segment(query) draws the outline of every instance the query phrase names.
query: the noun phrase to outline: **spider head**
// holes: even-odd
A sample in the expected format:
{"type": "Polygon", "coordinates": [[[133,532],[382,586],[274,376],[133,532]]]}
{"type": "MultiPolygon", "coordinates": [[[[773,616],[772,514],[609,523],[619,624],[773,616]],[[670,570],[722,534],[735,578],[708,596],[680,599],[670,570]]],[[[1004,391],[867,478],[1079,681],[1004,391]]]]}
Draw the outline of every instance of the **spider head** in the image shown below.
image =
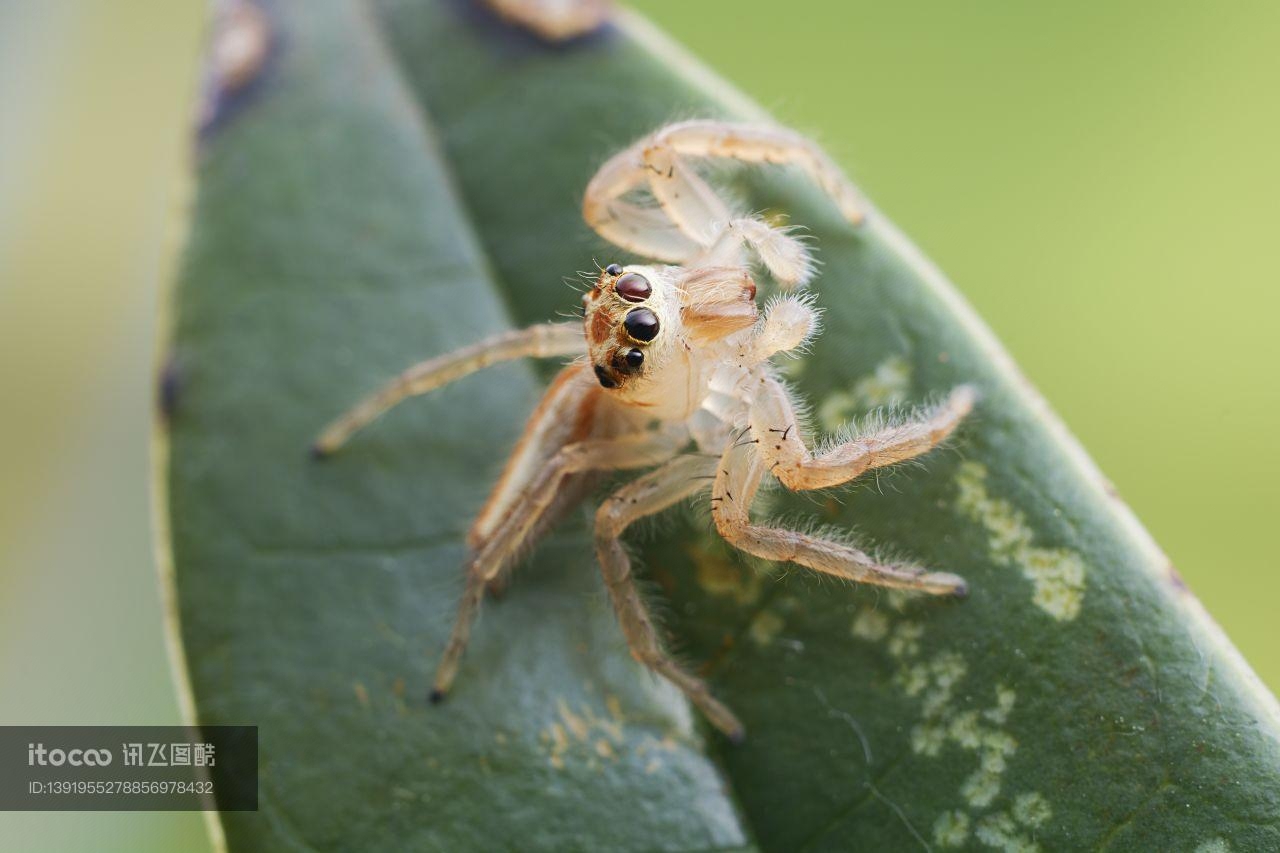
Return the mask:
{"type": "Polygon", "coordinates": [[[594,373],[605,389],[617,389],[631,385],[651,371],[655,360],[660,360],[679,323],[679,309],[675,299],[674,286],[662,269],[639,266],[624,267],[618,264],[611,264],[603,270],[592,288],[583,296],[585,331],[594,373]]]}

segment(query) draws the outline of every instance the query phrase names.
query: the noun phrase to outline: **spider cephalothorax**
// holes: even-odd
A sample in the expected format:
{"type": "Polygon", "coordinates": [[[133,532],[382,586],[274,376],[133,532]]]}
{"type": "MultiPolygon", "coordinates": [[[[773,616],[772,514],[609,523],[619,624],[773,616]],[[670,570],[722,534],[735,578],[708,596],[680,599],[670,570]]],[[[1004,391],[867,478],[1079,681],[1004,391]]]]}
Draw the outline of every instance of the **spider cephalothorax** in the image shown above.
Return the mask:
{"type": "Polygon", "coordinates": [[[706,267],[694,270],[673,266],[648,266],[611,264],[601,271],[593,286],[584,295],[584,328],[589,360],[599,384],[623,399],[641,402],[673,383],[696,381],[691,363],[696,351],[752,326],[757,322],[756,286],[746,268],[706,267]]]}
{"type": "Polygon", "coordinates": [[[586,493],[595,472],[652,468],[605,500],[596,514],[596,554],[624,634],[637,661],[676,684],[730,739],[741,739],[745,730],[734,714],[664,651],[636,585],[620,536],[632,522],[709,489],[714,525],[727,542],[760,558],[797,564],[839,578],[936,594],[964,595],[966,584],[957,575],[884,562],[845,541],[756,522],[750,515],[753,501],[767,475],[791,490],[822,489],[847,482],[867,471],[919,456],[945,439],[974,405],[974,390],[961,385],[940,406],[817,453],[810,450],[789,391],[775,376],[769,361],[778,353],[798,350],[817,330],[813,300],[781,294],[762,311],[757,307],[753,266],[762,267],[784,290],[804,284],[815,274],[808,247],[785,228],[733,211],[690,163],[696,158],[727,157],[750,163],[792,163],[801,167],[828,193],[853,225],[862,219],[854,188],[814,144],[792,132],[769,126],[693,121],[669,125],[624,149],[601,167],[586,189],[582,213],[595,231],[623,248],[667,265],[608,265],[583,297],[584,323],[550,323],[504,334],[415,366],[329,427],[314,448],[320,456],[337,449],[352,433],[407,396],[426,392],[490,364],[519,357],[579,356],[551,384],[470,531],[466,586],[451,637],[438,667],[430,697],[441,700],[451,685],[486,587],[497,583],[531,542],[586,493]]]}
{"type": "Polygon", "coordinates": [[[617,264],[611,264],[601,272],[594,286],[584,294],[584,330],[594,374],[602,387],[612,390],[634,386],[650,369],[654,362],[665,357],[676,338],[671,332],[677,324],[678,309],[666,272],[644,267],[624,268],[617,264]]]}

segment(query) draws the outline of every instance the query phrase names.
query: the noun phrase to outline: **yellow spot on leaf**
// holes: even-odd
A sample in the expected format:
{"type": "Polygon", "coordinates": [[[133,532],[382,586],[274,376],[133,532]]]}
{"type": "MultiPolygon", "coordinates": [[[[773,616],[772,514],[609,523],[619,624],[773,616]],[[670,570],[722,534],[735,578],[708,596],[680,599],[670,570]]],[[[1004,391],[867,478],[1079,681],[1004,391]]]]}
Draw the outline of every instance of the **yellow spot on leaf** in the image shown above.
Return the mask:
{"type": "Polygon", "coordinates": [[[761,588],[760,578],[748,568],[736,563],[724,547],[710,542],[697,542],[686,547],[686,552],[694,563],[696,581],[705,592],[715,597],[730,597],[738,604],[744,606],[755,603],[760,598],[761,588]]]}
{"type": "MultiPolygon", "coordinates": [[[[596,757],[614,760],[618,750],[625,746],[624,719],[621,704],[616,696],[611,695],[604,697],[608,716],[603,716],[588,703],[574,709],[563,698],[556,701],[557,718],[540,732],[539,740],[543,743],[553,767],[563,768],[567,759],[575,754],[586,761],[588,767],[599,768],[596,757]]],[[[641,754],[650,743],[657,745],[657,739],[649,738],[635,749],[636,754],[641,754]]]]}
{"type": "Polygon", "coordinates": [[[572,711],[564,700],[560,699],[557,703],[557,709],[560,716],[568,730],[578,741],[585,741],[588,735],[588,725],[585,719],[572,711]]]}
{"type": "Polygon", "coordinates": [[[763,610],[752,621],[749,628],[749,635],[754,642],[761,646],[768,646],[785,626],[785,622],[782,616],[771,610],[763,610]]]}

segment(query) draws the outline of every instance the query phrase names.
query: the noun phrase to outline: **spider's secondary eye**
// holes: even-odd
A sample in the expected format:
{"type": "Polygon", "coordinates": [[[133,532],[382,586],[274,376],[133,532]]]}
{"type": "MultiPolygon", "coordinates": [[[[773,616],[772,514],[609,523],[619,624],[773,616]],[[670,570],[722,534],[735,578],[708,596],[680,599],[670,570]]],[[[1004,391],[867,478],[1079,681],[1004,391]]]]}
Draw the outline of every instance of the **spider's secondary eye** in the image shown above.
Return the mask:
{"type": "Polygon", "coordinates": [[[623,267],[615,262],[607,266],[604,271],[609,275],[616,277],[622,275],[623,271],[623,267]]]}
{"type": "Polygon", "coordinates": [[[637,341],[646,342],[652,341],[657,335],[659,331],[659,321],[655,314],[647,308],[637,308],[629,312],[624,319],[624,326],[629,336],[637,341]]]}
{"type": "Polygon", "coordinates": [[[605,367],[601,365],[594,365],[594,372],[601,386],[607,389],[612,389],[617,387],[618,383],[609,374],[605,367]]]}
{"type": "Polygon", "coordinates": [[[637,273],[628,273],[620,278],[615,284],[615,292],[627,301],[640,302],[648,298],[652,292],[651,284],[645,278],[637,273]]]}
{"type": "Polygon", "coordinates": [[[637,373],[643,365],[645,356],[641,350],[634,348],[624,351],[619,351],[613,357],[612,365],[616,373],[627,376],[637,373]]]}

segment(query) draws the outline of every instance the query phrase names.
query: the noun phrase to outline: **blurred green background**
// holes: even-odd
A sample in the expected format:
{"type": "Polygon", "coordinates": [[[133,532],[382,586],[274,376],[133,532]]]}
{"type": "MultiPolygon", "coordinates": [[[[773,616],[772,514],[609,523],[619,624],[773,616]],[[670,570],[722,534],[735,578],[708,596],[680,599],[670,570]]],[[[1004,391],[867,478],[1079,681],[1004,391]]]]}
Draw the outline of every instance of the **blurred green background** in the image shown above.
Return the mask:
{"type": "MultiPolygon", "coordinates": [[[[916,3],[639,0],[633,4],[787,123],[818,137],[885,211],[952,277],[1130,502],[1209,609],[1272,688],[1280,687],[1274,609],[1280,586],[1271,533],[1280,468],[1278,285],[1274,229],[1280,221],[1280,3],[916,3]]],[[[202,0],[5,0],[0,11],[0,395],[4,403],[0,498],[0,723],[168,723],[178,720],[163,647],[149,542],[147,450],[156,303],[178,237],[204,9],[202,0]]],[[[206,850],[199,814],[0,814],[0,848],[27,850],[206,850]]]]}

